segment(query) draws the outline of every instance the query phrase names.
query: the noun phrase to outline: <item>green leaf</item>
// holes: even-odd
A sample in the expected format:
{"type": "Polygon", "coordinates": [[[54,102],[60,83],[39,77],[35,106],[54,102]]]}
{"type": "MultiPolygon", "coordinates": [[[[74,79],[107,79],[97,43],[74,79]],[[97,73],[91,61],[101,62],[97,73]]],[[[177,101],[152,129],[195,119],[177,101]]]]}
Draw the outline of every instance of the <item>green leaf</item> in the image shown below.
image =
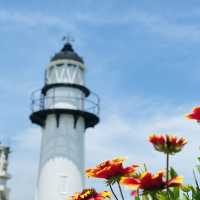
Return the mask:
{"type": "Polygon", "coordinates": [[[199,174],[200,174],[200,165],[197,165],[196,168],[199,174]]]}
{"type": "Polygon", "coordinates": [[[177,176],[178,176],[178,175],[174,168],[171,167],[170,170],[170,177],[173,178],[177,176]]]}
{"type": "Polygon", "coordinates": [[[183,185],[181,188],[182,191],[188,193],[191,191],[193,186],[189,185],[183,185]]]}
{"type": "Polygon", "coordinates": [[[196,186],[198,189],[199,190],[200,190],[198,182],[196,175],[195,170],[193,170],[193,175],[195,180],[196,186]]]}
{"type": "Polygon", "coordinates": [[[147,166],[144,162],[144,172],[147,172],[148,170],[147,166]]]}
{"type": "Polygon", "coordinates": [[[142,198],[142,200],[149,200],[149,197],[147,195],[143,195],[142,198]]]}
{"type": "Polygon", "coordinates": [[[176,188],[173,188],[173,191],[174,199],[178,200],[180,196],[180,189],[178,187],[174,187],[176,188]]]}
{"type": "Polygon", "coordinates": [[[160,200],[168,200],[168,198],[167,194],[163,192],[164,193],[161,193],[157,194],[157,198],[160,200]]]}
{"type": "Polygon", "coordinates": [[[135,200],[140,200],[140,198],[141,197],[137,196],[136,195],[135,200]]]}

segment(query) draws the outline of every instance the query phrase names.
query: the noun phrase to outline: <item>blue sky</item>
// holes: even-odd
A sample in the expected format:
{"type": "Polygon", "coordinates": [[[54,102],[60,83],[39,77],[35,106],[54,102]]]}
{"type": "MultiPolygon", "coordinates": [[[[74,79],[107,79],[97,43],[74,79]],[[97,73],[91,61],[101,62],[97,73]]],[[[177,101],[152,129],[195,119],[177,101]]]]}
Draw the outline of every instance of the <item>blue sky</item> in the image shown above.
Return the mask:
{"type": "Polygon", "coordinates": [[[198,136],[200,129],[198,125],[184,119],[184,114],[190,111],[192,107],[199,104],[200,98],[199,88],[200,84],[200,60],[199,56],[200,46],[200,2],[192,0],[188,1],[184,0],[175,2],[156,0],[152,1],[110,0],[95,1],[90,0],[70,1],[66,0],[52,1],[0,1],[0,18],[1,46],[0,50],[1,60],[0,87],[0,123],[1,139],[12,144],[13,151],[10,170],[14,177],[10,183],[12,189],[11,200],[23,200],[33,198],[35,179],[36,181],[40,138],[40,130],[29,122],[30,106],[30,95],[32,91],[43,86],[44,70],[50,59],[62,46],[61,38],[70,32],[75,39],[74,47],[79,54],[84,57],[87,67],[87,86],[98,94],[101,99],[101,123],[94,129],[88,130],[86,146],[87,158],[86,165],[90,166],[104,159],[109,159],[116,155],[127,156],[134,162],[147,162],[153,171],[162,168],[162,156],[154,152],[145,140],[151,132],[168,132],[183,135],[189,139],[189,145],[173,161],[178,171],[186,177],[186,181],[191,182],[191,173],[188,169],[195,166],[195,158],[198,154],[198,136]],[[96,152],[95,156],[90,157],[90,151],[96,152]],[[107,147],[102,151],[102,145],[107,147]]]}

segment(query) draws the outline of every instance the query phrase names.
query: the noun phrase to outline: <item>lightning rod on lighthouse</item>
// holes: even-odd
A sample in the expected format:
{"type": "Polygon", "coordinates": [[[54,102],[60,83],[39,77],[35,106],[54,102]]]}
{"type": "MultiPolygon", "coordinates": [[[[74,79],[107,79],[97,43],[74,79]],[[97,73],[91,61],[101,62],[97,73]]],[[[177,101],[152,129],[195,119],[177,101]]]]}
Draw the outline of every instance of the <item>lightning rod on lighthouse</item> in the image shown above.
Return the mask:
{"type": "Polygon", "coordinates": [[[74,50],[70,41],[67,41],[62,48],[51,60],[45,71],[45,82],[43,88],[34,92],[33,91],[31,103],[32,111],[30,117],[31,121],[42,128],[42,136],[38,178],[36,192],[36,200],[63,200],[70,196],[75,192],[83,190],[84,184],[84,155],[85,150],[84,146],[85,134],[86,128],[93,127],[99,122],[99,100],[98,96],[91,92],[85,85],[85,72],[86,68],[83,59],[74,50]]]}

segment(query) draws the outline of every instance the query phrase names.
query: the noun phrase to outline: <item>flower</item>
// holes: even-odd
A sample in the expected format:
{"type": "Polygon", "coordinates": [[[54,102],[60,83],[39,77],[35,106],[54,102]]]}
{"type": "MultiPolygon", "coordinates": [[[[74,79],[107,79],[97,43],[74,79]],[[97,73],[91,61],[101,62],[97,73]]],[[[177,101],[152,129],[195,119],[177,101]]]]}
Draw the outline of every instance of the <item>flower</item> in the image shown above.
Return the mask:
{"type": "Polygon", "coordinates": [[[137,197],[138,196],[138,192],[136,191],[132,191],[131,194],[132,197],[137,197]]]}
{"type": "Polygon", "coordinates": [[[182,137],[178,139],[176,136],[170,135],[156,135],[154,134],[149,137],[149,141],[153,144],[154,148],[158,151],[170,154],[174,154],[181,151],[184,145],[187,144],[187,140],[186,139],[182,137]]]}
{"type": "Polygon", "coordinates": [[[72,196],[70,200],[102,200],[106,198],[111,198],[111,193],[106,191],[98,193],[97,193],[95,189],[84,189],[83,191],[79,193],[75,193],[74,196],[72,196]]]}
{"type": "Polygon", "coordinates": [[[120,181],[120,184],[124,185],[135,191],[139,189],[140,189],[146,192],[149,191],[153,191],[165,189],[167,187],[180,187],[183,181],[183,177],[179,176],[177,176],[166,182],[164,179],[165,172],[164,171],[160,171],[153,175],[152,173],[148,172],[143,172],[139,178],[127,177],[122,177],[120,181]]]}
{"type": "Polygon", "coordinates": [[[197,120],[195,121],[200,122],[200,106],[198,107],[193,108],[192,113],[191,113],[186,116],[188,119],[197,120]]]}
{"type": "Polygon", "coordinates": [[[117,159],[109,160],[108,160],[98,165],[94,168],[88,169],[86,170],[86,174],[88,177],[99,178],[115,181],[119,181],[119,179],[123,176],[128,176],[134,174],[139,166],[140,165],[133,165],[129,167],[123,167],[124,158],[115,158],[117,159]]]}

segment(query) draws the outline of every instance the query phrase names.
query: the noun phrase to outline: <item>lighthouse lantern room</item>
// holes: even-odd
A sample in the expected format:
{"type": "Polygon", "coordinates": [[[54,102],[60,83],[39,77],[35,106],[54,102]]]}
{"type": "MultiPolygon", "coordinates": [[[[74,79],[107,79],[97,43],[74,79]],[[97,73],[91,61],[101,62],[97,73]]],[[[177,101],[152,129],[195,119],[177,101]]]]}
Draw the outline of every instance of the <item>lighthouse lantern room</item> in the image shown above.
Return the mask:
{"type": "Polygon", "coordinates": [[[45,82],[43,88],[32,93],[31,102],[32,112],[30,116],[31,121],[42,127],[42,135],[40,159],[36,195],[36,200],[63,200],[70,196],[75,192],[82,190],[84,186],[84,146],[85,130],[90,127],[94,127],[99,121],[99,97],[88,89],[85,85],[85,65],[83,60],[74,50],[70,42],[68,41],[61,50],[61,51],[54,55],[45,71],[45,82]]]}

